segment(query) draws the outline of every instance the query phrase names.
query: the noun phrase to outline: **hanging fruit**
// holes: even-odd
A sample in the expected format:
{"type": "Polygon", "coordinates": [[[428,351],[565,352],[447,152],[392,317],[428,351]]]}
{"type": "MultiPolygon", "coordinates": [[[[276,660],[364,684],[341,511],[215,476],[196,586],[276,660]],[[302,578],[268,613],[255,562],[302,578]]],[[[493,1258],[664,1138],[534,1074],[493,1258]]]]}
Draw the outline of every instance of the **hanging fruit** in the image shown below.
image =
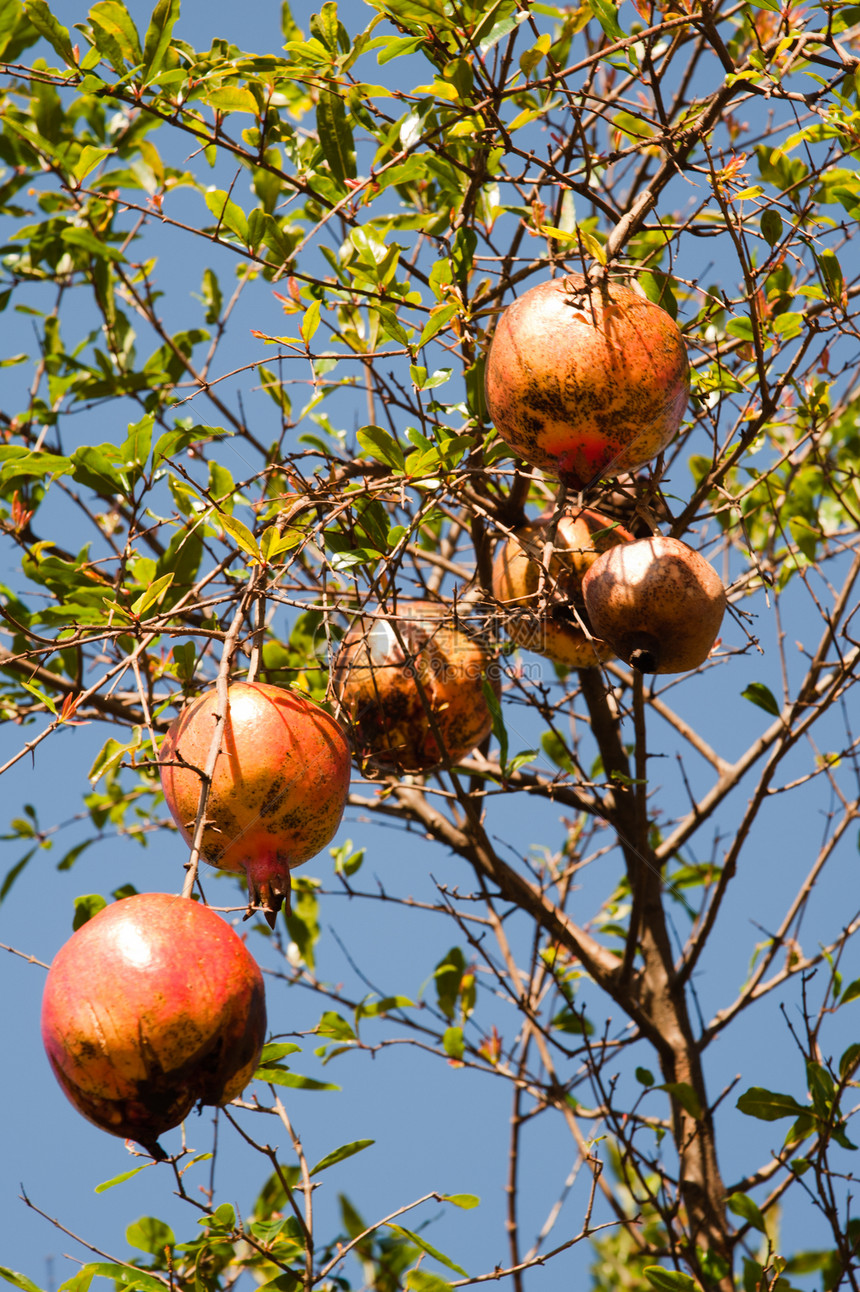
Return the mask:
{"type": "Polygon", "coordinates": [[[381,770],[403,773],[424,773],[448,761],[458,763],[492,731],[492,717],[484,695],[482,680],[487,678],[498,694],[499,686],[490,654],[476,640],[452,624],[446,607],[430,602],[399,603],[395,616],[363,614],[345,637],[333,668],[332,683],[351,724],[356,751],[361,761],[381,770]]]}
{"type": "Polygon", "coordinates": [[[677,673],[698,667],[707,658],[717,637],[727,602],[724,586],[716,571],[703,557],[679,539],[657,536],[610,549],[597,559],[583,580],[583,596],[594,630],[610,644],[618,656],[643,673],[677,673]]]}
{"type": "Polygon", "coordinates": [[[488,410],[498,432],[518,456],[552,474],[574,489],[584,489],[602,476],[633,472],[650,461],[672,441],[684,415],[689,393],[689,366],[683,336],[668,312],[617,282],[591,286],[581,274],[571,274],[537,285],[515,300],[500,316],[487,357],[485,384],[488,410]]]}
{"type": "MultiPolygon", "coordinates": [[[[333,717],[304,696],[269,684],[237,682],[230,684],[220,749],[207,802],[201,854],[210,865],[247,876],[250,905],[261,906],[272,928],[283,900],[289,910],[290,870],[313,857],[330,841],[339,826],[349,789],[351,753],[345,733],[333,717]]],[[[172,723],[159,751],[161,781],[168,807],[185,841],[192,843],[203,775],[213,735],[218,692],[214,689],[189,704],[172,723]]]]}
{"type": "Polygon", "coordinates": [[[134,895],[108,906],[79,928],[58,952],[48,974],[42,1002],[42,1038],[53,1072],[67,1097],[86,1118],[109,1133],[139,1142],[154,1158],[166,1157],[157,1137],[185,1119],[195,1104],[223,1105],[238,1096],[257,1068],[266,1032],[265,994],[260,969],[235,931],[215,912],[195,901],[160,893],[134,895]]]}
{"type": "Polygon", "coordinates": [[[583,629],[590,627],[582,593],[582,579],[600,553],[615,545],[635,541],[627,530],[591,509],[573,513],[564,513],[558,521],[547,561],[546,549],[550,520],[545,517],[523,526],[507,539],[494,561],[492,581],[493,594],[502,607],[511,612],[505,619],[504,630],[514,643],[547,657],[560,665],[578,668],[595,666],[612,654],[609,645],[583,629]]]}

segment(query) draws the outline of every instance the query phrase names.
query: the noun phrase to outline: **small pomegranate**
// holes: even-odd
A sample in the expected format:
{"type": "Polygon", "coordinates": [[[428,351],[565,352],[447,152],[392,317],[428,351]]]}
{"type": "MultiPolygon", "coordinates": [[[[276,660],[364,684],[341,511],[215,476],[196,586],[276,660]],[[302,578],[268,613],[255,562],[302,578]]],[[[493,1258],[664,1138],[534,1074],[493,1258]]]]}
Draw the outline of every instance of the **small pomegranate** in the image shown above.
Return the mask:
{"type": "Polygon", "coordinates": [[[434,602],[400,604],[397,609],[397,633],[389,619],[365,615],[348,631],[334,665],[333,680],[334,689],[351,720],[356,750],[361,759],[382,770],[419,773],[429,771],[446,761],[459,762],[492,731],[492,718],[483,693],[482,679],[487,677],[498,693],[499,688],[491,658],[477,641],[447,622],[447,610],[434,602]]]}
{"type": "Polygon", "coordinates": [[[106,907],[79,929],[59,951],[49,971],[43,997],[41,1022],[43,1043],[53,1071],[66,1096],[86,1118],[111,1134],[138,1141],[155,1159],[166,1157],[157,1137],[184,1120],[196,1103],[222,1105],[239,1095],[258,1065],[266,1030],[265,993],[260,969],[235,931],[212,910],[188,899],[151,892],[126,898],[106,907]]]}
{"type": "Polygon", "coordinates": [[[504,626],[512,641],[562,665],[579,668],[596,665],[613,653],[606,643],[584,632],[577,617],[588,623],[582,596],[582,579],[599,554],[614,545],[634,541],[630,533],[595,511],[585,510],[575,514],[563,514],[559,521],[547,567],[545,586],[541,591],[542,568],[549,518],[542,518],[519,529],[505,542],[494,562],[492,582],[494,597],[513,612],[504,626]]]}
{"type": "Polygon", "coordinates": [[[717,637],[726,605],[725,589],[715,570],[703,557],[677,538],[657,536],[608,550],[597,559],[583,579],[583,596],[594,631],[610,643],[617,655],[643,673],[677,673],[698,667],[707,657],[717,637]]]}
{"type": "Polygon", "coordinates": [[[672,440],[683,418],[689,394],[689,366],[682,334],[668,313],[631,289],[613,282],[590,286],[582,275],[572,274],[534,286],[511,304],[500,317],[487,358],[485,383],[488,410],[497,430],[518,455],[576,489],[585,488],[604,473],[632,472],[652,460],[672,440]]]}
{"type": "MultiPolygon", "coordinates": [[[[235,682],[228,689],[228,704],[220,750],[207,803],[201,854],[210,865],[247,876],[250,906],[260,906],[272,928],[283,900],[289,911],[290,870],[311,858],[329,842],[339,826],[349,789],[350,753],[347,737],[336,720],[310,700],[291,691],[268,684],[235,682]]],[[[213,735],[213,712],[218,700],[214,689],[189,704],[171,724],[159,753],[162,786],[170,813],[186,841],[191,843],[199,804],[201,780],[213,735]]]]}

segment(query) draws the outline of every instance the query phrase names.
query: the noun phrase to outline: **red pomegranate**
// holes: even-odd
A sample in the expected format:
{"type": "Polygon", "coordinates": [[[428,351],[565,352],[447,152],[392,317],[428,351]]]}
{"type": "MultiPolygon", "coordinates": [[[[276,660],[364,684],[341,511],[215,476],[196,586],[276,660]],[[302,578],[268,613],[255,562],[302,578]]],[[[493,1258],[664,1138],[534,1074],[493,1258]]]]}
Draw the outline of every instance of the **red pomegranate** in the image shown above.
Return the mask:
{"type": "Polygon", "coordinates": [[[707,560],[680,540],[659,535],[606,551],[594,563],[583,579],[583,594],[593,629],[609,642],[619,656],[643,673],[676,673],[696,668],[707,658],[717,637],[727,602],[722,580],[707,560]]]}
{"type": "Polygon", "coordinates": [[[265,994],[260,968],[232,928],[212,910],[190,900],[161,893],[137,894],[106,907],[74,933],[59,951],[49,971],[42,1003],[42,1038],[53,1072],[67,1097],[86,1118],[111,1134],[136,1140],[155,1158],[166,1157],[157,1137],[182,1122],[197,1102],[220,1106],[239,1095],[258,1065],[266,1030],[265,994]]]}
{"type": "Polygon", "coordinates": [[[335,662],[332,679],[337,694],[352,724],[354,743],[362,761],[385,771],[423,773],[441,765],[447,759],[457,764],[492,731],[492,717],[483,694],[482,679],[487,678],[498,693],[499,685],[490,655],[478,642],[448,621],[449,613],[444,606],[432,602],[399,603],[396,618],[368,614],[361,617],[347,634],[335,662]]]}
{"type": "Polygon", "coordinates": [[[486,396],[490,416],[500,434],[518,455],[576,489],[585,488],[602,475],[634,471],[654,458],[674,438],[684,414],[689,392],[689,366],[682,334],[666,311],[617,282],[590,286],[582,275],[572,274],[537,285],[513,302],[500,317],[486,361],[486,396]]]}
{"type": "MultiPolygon", "coordinates": [[[[201,854],[210,865],[247,876],[250,906],[261,906],[272,928],[283,900],[289,910],[290,870],[314,856],[330,841],[339,826],[349,789],[350,751],[346,736],[336,720],[306,697],[269,684],[236,682],[228,688],[228,711],[207,804],[201,854]]],[[[215,689],[191,702],[172,723],[160,748],[161,781],[168,807],[185,840],[191,843],[199,804],[201,780],[213,736],[213,713],[218,702],[215,689]]]]}
{"type": "Polygon", "coordinates": [[[541,518],[517,530],[503,545],[494,562],[492,581],[493,594],[501,605],[512,612],[504,627],[513,642],[568,667],[594,667],[613,653],[607,643],[583,631],[580,620],[590,627],[582,595],[582,579],[600,553],[616,545],[635,541],[628,531],[594,510],[563,514],[558,522],[542,586],[542,563],[545,557],[549,517],[541,518]]]}

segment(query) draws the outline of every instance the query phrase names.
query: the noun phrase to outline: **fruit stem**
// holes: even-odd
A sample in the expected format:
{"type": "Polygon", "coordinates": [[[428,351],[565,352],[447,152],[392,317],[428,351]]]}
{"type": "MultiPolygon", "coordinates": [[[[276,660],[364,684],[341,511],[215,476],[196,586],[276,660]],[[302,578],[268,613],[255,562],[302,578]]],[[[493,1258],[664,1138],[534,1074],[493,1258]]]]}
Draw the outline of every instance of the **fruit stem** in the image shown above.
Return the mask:
{"type": "Polygon", "coordinates": [[[657,661],[653,653],[646,648],[640,648],[631,652],[629,659],[630,665],[640,673],[652,674],[657,672],[657,661]]]}

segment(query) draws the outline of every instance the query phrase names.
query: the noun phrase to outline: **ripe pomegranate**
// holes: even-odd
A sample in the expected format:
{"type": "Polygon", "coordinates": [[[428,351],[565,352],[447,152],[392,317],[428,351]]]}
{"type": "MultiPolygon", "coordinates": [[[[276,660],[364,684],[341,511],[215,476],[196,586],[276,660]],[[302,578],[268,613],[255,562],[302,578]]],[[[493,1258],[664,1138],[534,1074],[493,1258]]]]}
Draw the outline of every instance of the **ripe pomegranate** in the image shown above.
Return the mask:
{"type": "Polygon", "coordinates": [[[482,678],[487,677],[498,694],[499,686],[490,656],[478,642],[448,622],[445,607],[429,602],[399,604],[396,620],[364,614],[348,632],[335,662],[332,678],[335,691],[350,718],[357,753],[363,761],[385,771],[423,773],[443,764],[446,756],[453,764],[461,760],[492,731],[492,718],[483,693],[482,678]],[[398,641],[393,622],[406,649],[398,641]]]}
{"type": "MultiPolygon", "coordinates": [[[[350,751],[346,735],[335,719],[304,696],[269,684],[236,682],[228,688],[228,703],[220,750],[207,803],[201,854],[210,865],[247,876],[250,907],[260,905],[272,928],[283,900],[289,911],[290,870],[311,858],[331,840],[340,823],[349,787],[350,751]]],[[[213,735],[213,712],[218,700],[214,689],[189,704],[172,723],[160,748],[161,780],[168,807],[185,840],[191,843],[198,809],[202,776],[213,735]]]]}
{"type": "Polygon", "coordinates": [[[544,517],[519,529],[505,542],[494,562],[492,582],[494,597],[513,612],[504,626],[512,641],[562,665],[579,668],[597,665],[613,653],[607,644],[583,631],[577,616],[588,624],[582,593],[582,579],[600,553],[615,545],[635,541],[629,532],[594,510],[585,510],[575,514],[566,513],[559,519],[542,591],[542,568],[549,518],[544,517]]]}
{"type": "Polygon", "coordinates": [[[267,1028],[263,979],[257,964],[233,929],[210,909],[187,899],[158,892],[128,897],[106,907],[74,933],[56,955],[48,975],[42,1003],[42,1040],[53,1071],[67,1098],[89,1120],[110,1133],[138,1141],[155,1159],[166,1157],[157,1137],[183,1121],[196,1103],[222,1105],[239,1095],[258,1065],[267,1028]]]}
{"type": "Polygon", "coordinates": [[[679,539],[657,536],[608,550],[597,559],[583,579],[583,594],[594,631],[610,643],[617,655],[643,673],[674,673],[696,668],[707,658],[718,633],[726,605],[725,589],[715,570],[705,559],[679,539]]]}
{"type": "Polygon", "coordinates": [[[684,415],[689,392],[689,366],[683,338],[673,319],[661,308],[616,282],[590,286],[582,275],[572,274],[534,286],[511,304],[500,317],[487,358],[485,383],[488,409],[497,430],[518,455],[576,489],[585,488],[604,473],[632,472],[654,458],[673,438],[684,415]]]}

